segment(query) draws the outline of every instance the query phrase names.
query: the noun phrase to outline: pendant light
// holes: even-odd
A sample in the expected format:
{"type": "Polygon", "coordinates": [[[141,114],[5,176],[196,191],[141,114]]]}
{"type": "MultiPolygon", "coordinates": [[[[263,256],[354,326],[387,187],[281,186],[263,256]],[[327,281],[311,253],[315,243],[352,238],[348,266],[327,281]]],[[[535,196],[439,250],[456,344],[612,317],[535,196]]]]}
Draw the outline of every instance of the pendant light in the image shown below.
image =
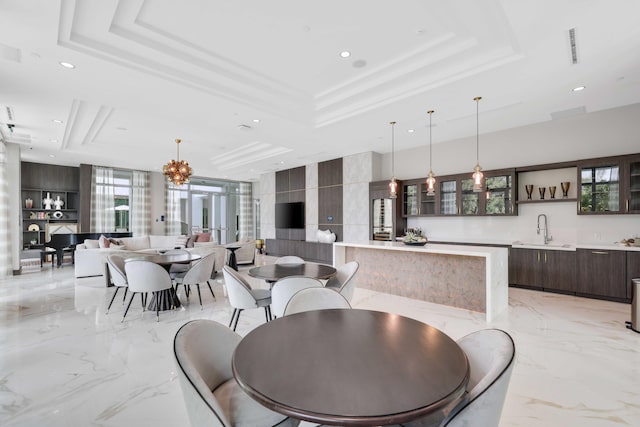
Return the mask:
{"type": "Polygon", "coordinates": [[[188,183],[193,171],[189,164],[186,160],[180,160],[179,151],[179,144],[181,143],[181,139],[176,139],[175,141],[177,145],[177,160],[172,160],[163,166],[163,172],[165,176],[167,176],[168,180],[178,186],[180,186],[184,183],[188,183]]]}
{"type": "Polygon", "coordinates": [[[432,115],[434,112],[434,110],[430,110],[426,112],[429,116],[429,162],[430,166],[428,176],[426,180],[427,188],[427,196],[435,196],[435,188],[436,180],[433,174],[432,169],[432,115]]]}
{"type": "Polygon", "coordinates": [[[479,102],[483,97],[475,97],[473,101],[476,101],[476,111],[477,125],[476,140],[477,162],[472,176],[473,182],[473,192],[480,192],[484,190],[483,183],[483,174],[481,171],[482,168],[479,164],[479,109],[479,102]]]}
{"type": "Polygon", "coordinates": [[[396,123],[395,121],[390,122],[391,128],[391,134],[392,152],[391,150],[392,158],[392,177],[389,183],[389,190],[390,198],[394,199],[397,198],[398,192],[398,184],[395,178],[394,169],[395,164],[394,153],[394,127],[396,123]]]}

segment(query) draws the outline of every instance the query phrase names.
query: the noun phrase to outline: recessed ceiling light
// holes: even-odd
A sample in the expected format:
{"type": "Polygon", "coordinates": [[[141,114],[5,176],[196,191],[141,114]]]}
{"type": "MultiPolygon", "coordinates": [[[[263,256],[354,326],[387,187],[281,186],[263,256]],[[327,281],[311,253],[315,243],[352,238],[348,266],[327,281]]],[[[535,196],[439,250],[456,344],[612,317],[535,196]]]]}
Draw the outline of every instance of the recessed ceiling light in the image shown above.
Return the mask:
{"type": "Polygon", "coordinates": [[[60,65],[68,69],[74,69],[75,67],[75,65],[71,63],[62,61],[58,63],[60,64],[60,65]]]}
{"type": "Polygon", "coordinates": [[[52,122],[58,124],[62,124],[63,122],[62,120],[54,119],[53,118],[52,122]]]}
{"type": "Polygon", "coordinates": [[[414,131],[414,129],[408,129],[407,132],[409,133],[413,133],[414,131]]]}
{"type": "Polygon", "coordinates": [[[125,127],[118,127],[115,129],[122,131],[126,131],[129,130],[125,127]]]}
{"type": "Polygon", "coordinates": [[[52,143],[56,143],[59,141],[56,139],[50,139],[50,142],[52,143]]]}
{"type": "Polygon", "coordinates": [[[252,121],[255,123],[259,123],[260,121],[260,119],[253,119],[252,121]]]}
{"type": "Polygon", "coordinates": [[[339,53],[342,58],[347,58],[351,56],[351,52],[347,51],[343,51],[339,53]]]}
{"type": "Polygon", "coordinates": [[[572,91],[576,92],[584,90],[587,87],[583,86],[579,86],[572,89],[574,90],[572,91]]]}
{"type": "Polygon", "coordinates": [[[55,155],[54,154],[50,154],[49,157],[51,158],[55,158],[55,155]]]}

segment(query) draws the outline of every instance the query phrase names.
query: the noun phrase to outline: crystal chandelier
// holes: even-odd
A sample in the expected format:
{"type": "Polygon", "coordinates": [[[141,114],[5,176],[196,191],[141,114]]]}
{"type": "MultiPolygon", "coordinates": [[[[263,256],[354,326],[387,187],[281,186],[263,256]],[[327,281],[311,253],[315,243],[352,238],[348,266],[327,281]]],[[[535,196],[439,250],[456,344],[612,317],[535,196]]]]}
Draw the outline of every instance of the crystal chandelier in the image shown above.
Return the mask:
{"type": "Polygon", "coordinates": [[[188,183],[193,171],[188,162],[184,160],[181,161],[179,157],[179,144],[181,143],[181,139],[176,139],[175,141],[177,145],[177,160],[171,160],[170,162],[163,166],[163,173],[167,176],[168,180],[176,185],[180,186],[184,183],[188,183]]]}

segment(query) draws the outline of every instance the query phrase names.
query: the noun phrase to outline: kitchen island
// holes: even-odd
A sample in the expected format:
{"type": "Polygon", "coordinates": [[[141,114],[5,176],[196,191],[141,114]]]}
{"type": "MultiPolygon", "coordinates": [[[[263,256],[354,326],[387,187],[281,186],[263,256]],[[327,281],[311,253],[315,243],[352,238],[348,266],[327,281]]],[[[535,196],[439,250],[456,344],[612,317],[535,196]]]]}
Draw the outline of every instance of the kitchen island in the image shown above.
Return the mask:
{"type": "Polygon", "coordinates": [[[335,242],[334,247],[334,266],[337,268],[350,261],[357,261],[360,266],[356,278],[358,287],[377,291],[461,308],[484,313],[489,323],[506,310],[508,303],[508,249],[503,247],[491,247],[460,245],[439,245],[410,246],[400,242],[369,241],[360,243],[335,242]]]}

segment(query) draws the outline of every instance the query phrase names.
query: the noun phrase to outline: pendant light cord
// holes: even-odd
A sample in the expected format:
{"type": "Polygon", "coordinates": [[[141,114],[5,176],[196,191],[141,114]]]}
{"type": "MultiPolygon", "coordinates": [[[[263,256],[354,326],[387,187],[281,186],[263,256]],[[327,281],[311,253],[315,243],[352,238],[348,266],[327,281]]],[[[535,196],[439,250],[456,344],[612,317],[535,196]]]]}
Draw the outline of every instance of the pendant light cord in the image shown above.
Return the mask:
{"type": "Polygon", "coordinates": [[[430,142],[429,147],[430,167],[430,172],[432,169],[432,115],[434,111],[435,110],[430,110],[427,112],[429,115],[429,138],[430,142]]]}
{"type": "Polygon", "coordinates": [[[476,134],[477,160],[477,164],[479,164],[479,101],[483,98],[481,97],[477,97],[473,99],[476,101],[476,134]]]}
{"type": "Polygon", "coordinates": [[[394,154],[395,150],[394,145],[394,127],[396,123],[397,122],[394,121],[390,122],[391,126],[391,130],[392,136],[391,134],[392,148],[392,177],[395,177],[394,169],[395,165],[395,159],[394,154]]]}

